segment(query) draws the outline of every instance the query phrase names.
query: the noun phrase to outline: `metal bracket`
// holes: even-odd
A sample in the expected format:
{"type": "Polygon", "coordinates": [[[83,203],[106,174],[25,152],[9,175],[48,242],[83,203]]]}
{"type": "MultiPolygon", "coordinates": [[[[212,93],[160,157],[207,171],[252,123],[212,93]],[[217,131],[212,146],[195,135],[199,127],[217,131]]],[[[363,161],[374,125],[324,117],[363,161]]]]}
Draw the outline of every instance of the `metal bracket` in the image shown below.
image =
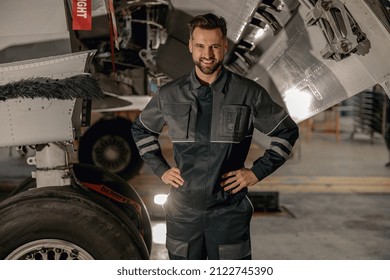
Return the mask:
{"type": "Polygon", "coordinates": [[[70,155],[73,151],[73,145],[65,142],[50,143],[37,145],[36,150],[36,156],[27,158],[27,164],[36,166],[36,171],[32,171],[32,177],[37,179],[36,180],[37,187],[56,186],[66,186],[71,185],[72,179],[72,166],[69,159],[70,155]]]}
{"type": "Polygon", "coordinates": [[[331,58],[338,61],[348,56],[352,53],[356,53],[363,55],[367,53],[370,47],[370,45],[368,40],[342,2],[338,0],[318,0],[311,10],[307,15],[304,22],[309,26],[316,24],[321,28],[325,36],[327,43],[325,47],[321,52],[322,58],[329,59],[331,58]]]}

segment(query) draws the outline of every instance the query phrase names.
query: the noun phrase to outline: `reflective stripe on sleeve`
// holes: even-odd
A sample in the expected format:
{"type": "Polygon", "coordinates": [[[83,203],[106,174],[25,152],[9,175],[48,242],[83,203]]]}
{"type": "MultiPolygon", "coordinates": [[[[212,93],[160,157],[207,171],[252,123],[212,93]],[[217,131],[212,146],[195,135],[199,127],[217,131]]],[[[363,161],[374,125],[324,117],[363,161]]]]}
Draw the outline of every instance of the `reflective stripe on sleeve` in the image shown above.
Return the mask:
{"type": "Polygon", "coordinates": [[[141,141],[136,142],[136,146],[138,147],[142,147],[141,146],[152,142],[157,141],[157,137],[153,136],[149,136],[149,137],[139,140],[141,141]]]}
{"type": "Polygon", "coordinates": [[[155,144],[149,146],[147,146],[143,148],[142,147],[139,151],[139,153],[141,156],[146,153],[152,151],[159,149],[159,145],[155,144]]]}
{"type": "Polygon", "coordinates": [[[270,149],[274,151],[280,155],[285,159],[287,160],[289,156],[289,154],[288,154],[279,147],[275,145],[272,145],[272,143],[270,149]]]}
{"type": "Polygon", "coordinates": [[[276,142],[281,144],[289,150],[287,151],[291,151],[293,147],[292,146],[287,140],[281,138],[275,137],[271,137],[271,141],[276,142]]]}

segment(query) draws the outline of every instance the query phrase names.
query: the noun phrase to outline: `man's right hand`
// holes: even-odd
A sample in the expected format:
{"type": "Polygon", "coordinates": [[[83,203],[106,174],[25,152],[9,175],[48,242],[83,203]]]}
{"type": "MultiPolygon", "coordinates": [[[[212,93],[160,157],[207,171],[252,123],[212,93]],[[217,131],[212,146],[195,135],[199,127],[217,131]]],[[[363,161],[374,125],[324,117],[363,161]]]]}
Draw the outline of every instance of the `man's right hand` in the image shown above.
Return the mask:
{"type": "Polygon", "coordinates": [[[172,167],[172,168],[168,170],[163,174],[161,178],[162,180],[165,184],[170,185],[176,188],[178,188],[183,185],[184,181],[180,174],[180,170],[178,168],[174,167],[172,167]]]}

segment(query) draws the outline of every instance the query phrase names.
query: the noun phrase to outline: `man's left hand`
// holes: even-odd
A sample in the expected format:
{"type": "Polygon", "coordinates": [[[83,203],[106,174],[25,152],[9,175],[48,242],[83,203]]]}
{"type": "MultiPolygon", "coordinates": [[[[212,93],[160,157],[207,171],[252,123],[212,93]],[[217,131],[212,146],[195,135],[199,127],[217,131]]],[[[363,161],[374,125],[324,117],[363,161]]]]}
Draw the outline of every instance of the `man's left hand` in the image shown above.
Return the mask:
{"type": "Polygon", "coordinates": [[[232,193],[230,194],[234,194],[238,192],[242,189],[246,187],[251,186],[255,184],[259,181],[255,175],[252,171],[246,168],[241,168],[241,169],[233,171],[231,171],[222,175],[222,179],[226,179],[220,184],[222,188],[226,191],[232,193]]]}

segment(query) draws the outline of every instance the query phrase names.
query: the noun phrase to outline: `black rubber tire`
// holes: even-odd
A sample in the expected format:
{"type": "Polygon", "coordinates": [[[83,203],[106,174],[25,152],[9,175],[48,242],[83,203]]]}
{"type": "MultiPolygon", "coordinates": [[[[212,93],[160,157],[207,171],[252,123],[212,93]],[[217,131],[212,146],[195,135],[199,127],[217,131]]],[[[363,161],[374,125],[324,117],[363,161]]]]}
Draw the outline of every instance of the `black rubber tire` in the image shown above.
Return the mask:
{"type": "Polygon", "coordinates": [[[103,184],[122,195],[137,202],[141,207],[141,221],[137,220],[137,216],[134,216],[134,211],[131,207],[109,200],[115,204],[127,214],[131,218],[133,222],[142,233],[142,236],[150,253],[152,244],[152,233],[150,216],[142,199],[131,185],[115,174],[96,166],[78,163],[73,165],[75,176],[79,181],[95,184],[103,184]]]}
{"type": "MultiPolygon", "coordinates": [[[[132,187],[132,186],[118,176],[97,166],[75,163],[73,166],[73,170],[76,178],[80,181],[99,185],[103,184],[126,197],[131,199],[138,203],[141,207],[141,221],[140,221],[132,208],[128,206],[115,202],[100,194],[99,195],[103,198],[117,205],[120,209],[126,213],[131,220],[131,225],[135,225],[141,234],[149,253],[151,252],[152,244],[152,233],[150,216],[142,199],[132,187]]],[[[32,188],[36,188],[36,178],[28,177],[24,180],[11,192],[10,197],[22,192],[26,191],[32,188]]]]}
{"type": "Polygon", "coordinates": [[[137,174],[142,166],[143,162],[140,156],[137,148],[134,142],[131,132],[132,122],[127,119],[119,117],[111,119],[101,119],[85,131],[86,132],[81,136],[78,151],[78,159],[80,163],[95,165],[108,170],[116,174],[125,180],[128,180],[137,174]]]}
{"type": "MultiPolygon", "coordinates": [[[[135,226],[128,226],[132,223],[127,216],[113,204],[94,193],[71,187],[45,187],[43,188],[33,188],[15,195],[7,199],[0,204],[0,259],[21,259],[32,258],[43,255],[27,246],[33,242],[46,247],[46,240],[58,240],[60,244],[57,249],[70,245],[80,252],[87,252],[88,256],[81,259],[104,259],[108,260],[127,259],[149,259],[148,251],[143,240],[135,226]]],[[[44,250],[55,254],[55,248],[49,247],[44,250]]],[[[78,257],[67,256],[72,259],[78,259],[78,257]]]]}

